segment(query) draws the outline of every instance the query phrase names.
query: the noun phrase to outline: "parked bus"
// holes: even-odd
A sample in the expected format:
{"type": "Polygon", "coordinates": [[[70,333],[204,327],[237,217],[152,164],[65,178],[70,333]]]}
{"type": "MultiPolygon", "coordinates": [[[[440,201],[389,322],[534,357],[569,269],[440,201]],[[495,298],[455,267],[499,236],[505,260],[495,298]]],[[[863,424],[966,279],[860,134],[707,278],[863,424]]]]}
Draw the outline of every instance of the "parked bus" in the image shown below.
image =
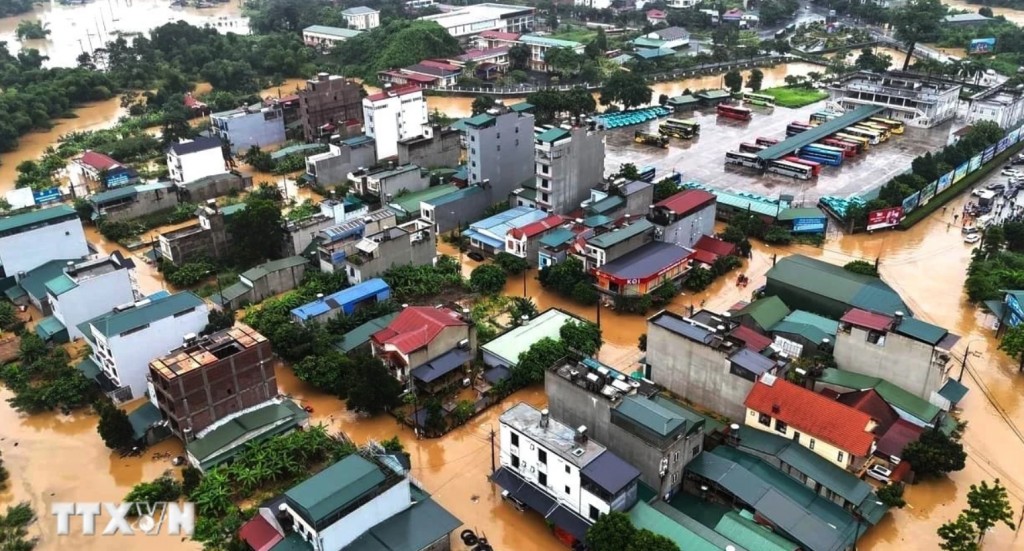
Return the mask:
{"type": "Polygon", "coordinates": [[[640,169],[639,174],[639,180],[647,182],[652,183],[654,179],[656,170],[653,166],[645,166],[640,169]]]}
{"type": "Polygon", "coordinates": [[[801,123],[797,122],[793,122],[787,126],[786,130],[787,138],[810,129],[811,126],[801,123]]]}
{"type": "Polygon", "coordinates": [[[887,126],[892,134],[903,134],[904,132],[905,126],[903,122],[891,119],[879,117],[873,117],[868,120],[887,126]]]}
{"type": "Polygon", "coordinates": [[[856,144],[845,142],[832,138],[828,138],[821,141],[822,144],[842,149],[844,152],[844,157],[849,158],[856,156],[857,152],[856,144]]]}
{"type": "Polygon", "coordinates": [[[654,146],[661,148],[669,148],[669,137],[659,134],[653,134],[640,131],[636,131],[634,137],[634,141],[641,144],[654,146]]]}
{"type": "Polygon", "coordinates": [[[693,119],[688,119],[684,120],[671,118],[666,120],[659,125],[659,133],[666,136],[684,139],[690,139],[700,134],[700,124],[693,119]]]}
{"type": "Polygon", "coordinates": [[[741,143],[739,147],[739,152],[750,153],[756,153],[766,148],[767,146],[755,144],[747,143],[741,143]]]}
{"type": "Polygon", "coordinates": [[[841,147],[837,147],[820,142],[816,142],[807,146],[808,147],[812,147],[818,149],[835,152],[840,154],[845,157],[845,149],[841,147]]]}
{"type": "Polygon", "coordinates": [[[880,133],[880,138],[883,142],[888,140],[891,136],[891,132],[889,130],[887,126],[876,123],[866,121],[861,122],[857,125],[873,130],[874,130],[880,133]]]}
{"type": "Polygon", "coordinates": [[[779,140],[771,138],[762,137],[758,137],[754,142],[759,145],[770,146],[778,144],[779,140]]]}
{"type": "Polygon", "coordinates": [[[837,134],[823,140],[824,143],[838,147],[851,148],[855,155],[859,154],[863,152],[863,146],[860,142],[842,138],[837,134]],[[830,144],[829,141],[835,142],[835,144],[830,144]]]}
{"type": "Polygon", "coordinates": [[[861,144],[861,150],[865,151],[869,149],[870,143],[869,139],[865,137],[857,136],[844,132],[839,132],[834,135],[836,138],[861,144]]]}
{"type": "Polygon", "coordinates": [[[775,107],[775,97],[769,95],[745,92],[743,95],[744,100],[754,105],[770,107],[775,107]]]}
{"type": "Polygon", "coordinates": [[[822,164],[811,160],[803,159],[797,156],[787,156],[782,159],[795,164],[805,165],[812,169],[812,176],[816,177],[819,176],[822,168],[822,164]]]}
{"type": "Polygon", "coordinates": [[[841,152],[818,149],[813,146],[807,146],[800,149],[799,154],[800,157],[832,166],[839,166],[842,164],[843,156],[841,152]]]}
{"type": "Polygon", "coordinates": [[[818,124],[823,123],[838,117],[839,115],[834,113],[828,112],[817,112],[811,115],[809,119],[811,123],[818,124]]]}
{"type": "Polygon", "coordinates": [[[769,162],[766,170],[768,172],[804,180],[811,179],[814,170],[809,166],[795,163],[783,160],[774,160],[769,162]]]}
{"type": "Polygon", "coordinates": [[[752,117],[752,113],[750,109],[733,105],[719,104],[716,109],[717,115],[722,117],[745,121],[749,121],[752,117]]]}
{"type": "Polygon", "coordinates": [[[843,129],[843,133],[846,134],[861,138],[866,139],[870,145],[876,145],[880,142],[880,138],[877,133],[860,127],[853,126],[843,129]]]}
{"type": "Polygon", "coordinates": [[[760,169],[762,165],[761,160],[756,154],[740,152],[726,152],[726,164],[731,164],[738,165],[750,168],[755,168],[760,169]]]}

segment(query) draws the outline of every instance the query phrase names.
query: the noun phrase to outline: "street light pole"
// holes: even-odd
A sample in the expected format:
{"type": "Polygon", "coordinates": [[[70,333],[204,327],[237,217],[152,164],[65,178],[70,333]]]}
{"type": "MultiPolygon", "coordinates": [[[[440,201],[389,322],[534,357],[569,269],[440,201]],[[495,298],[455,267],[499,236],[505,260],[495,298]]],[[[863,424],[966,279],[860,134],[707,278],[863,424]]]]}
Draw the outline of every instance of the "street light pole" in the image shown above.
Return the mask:
{"type": "Polygon", "coordinates": [[[970,346],[974,343],[981,339],[973,339],[968,342],[966,349],[961,360],[961,369],[957,381],[961,383],[965,370],[968,356],[971,354],[970,350],[970,346]]]}

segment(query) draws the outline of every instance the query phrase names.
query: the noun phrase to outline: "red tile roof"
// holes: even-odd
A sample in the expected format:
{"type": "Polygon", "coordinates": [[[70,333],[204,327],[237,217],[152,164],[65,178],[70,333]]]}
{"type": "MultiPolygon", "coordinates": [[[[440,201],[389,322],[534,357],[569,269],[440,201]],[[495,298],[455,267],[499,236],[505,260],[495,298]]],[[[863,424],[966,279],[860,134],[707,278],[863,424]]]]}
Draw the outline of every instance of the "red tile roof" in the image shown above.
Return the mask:
{"type": "Polygon", "coordinates": [[[876,437],[868,430],[872,419],[865,413],[780,378],[774,378],[771,385],[765,383],[763,377],[755,383],[744,403],[746,407],[780,420],[797,430],[812,437],[823,440],[849,453],[863,457],[869,454],[876,437]]]}
{"type": "Polygon", "coordinates": [[[383,345],[392,345],[404,354],[408,354],[427,345],[447,327],[467,325],[456,312],[446,308],[420,307],[406,307],[387,327],[372,335],[372,339],[377,343],[383,345]]]}
{"type": "Polygon", "coordinates": [[[839,402],[854,408],[867,414],[879,424],[873,432],[878,436],[884,435],[899,418],[898,415],[880,395],[873,389],[866,390],[850,392],[843,394],[838,398],[839,402]]]}
{"type": "Polygon", "coordinates": [[[686,214],[703,206],[709,202],[715,202],[715,196],[707,191],[694,189],[692,190],[684,190],[656,204],[659,207],[664,207],[676,214],[686,214]]]}
{"type": "Polygon", "coordinates": [[[740,325],[730,333],[730,335],[743,341],[747,346],[757,352],[761,352],[772,344],[772,339],[757,332],[745,326],[740,325]]]}
{"type": "Polygon", "coordinates": [[[667,17],[667,13],[661,10],[653,9],[646,12],[647,18],[663,19],[667,17]]]}
{"type": "Polygon", "coordinates": [[[479,36],[486,39],[494,39],[501,40],[514,41],[519,40],[520,34],[507,32],[488,30],[480,33],[479,36]]]}
{"type": "Polygon", "coordinates": [[[80,159],[80,163],[91,167],[97,170],[108,170],[112,168],[121,166],[119,162],[106,155],[91,150],[83,153],[80,159]]]}
{"type": "Polygon", "coordinates": [[[878,331],[886,331],[891,327],[892,319],[888,316],[854,308],[845,313],[840,320],[842,322],[878,331]]]}
{"type": "Polygon", "coordinates": [[[692,259],[707,265],[711,266],[719,256],[715,254],[706,250],[695,248],[693,253],[691,256],[692,259]]]}
{"type": "Polygon", "coordinates": [[[461,67],[442,61],[428,59],[420,61],[419,65],[420,65],[442,69],[449,71],[459,71],[461,67]]]}
{"type": "Polygon", "coordinates": [[[899,419],[887,430],[878,443],[876,453],[886,457],[890,456],[901,457],[902,452],[909,443],[917,441],[925,429],[902,419],[899,419]]]}
{"type": "Polygon", "coordinates": [[[515,239],[522,239],[524,236],[529,238],[548,230],[559,226],[564,222],[564,218],[556,214],[552,214],[546,218],[526,225],[519,228],[514,228],[509,230],[509,234],[515,239]]]}
{"type": "Polygon", "coordinates": [[[695,249],[707,251],[717,256],[727,256],[735,253],[736,245],[712,236],[704,235],[693,245],[695,249]]]}
{"type": "Polygon", "coordinates": [[[189,108],[205,108],[206,104],[200,101],[196,98],[190,93],[184,96],[183,101],[184,105],[189,108]]]}
{"type": "Polygon", "coordinates": [[[239,537],[243,540],[255,551],[268,551],[285,538],[273,527],[269,523],[263,516],[258,514],[240,528],[239,537]]]}
{"type": "Polygon", "coordinates": [[[378,93],[367,96],[367,98],[372,102],[380,101],[392,97],[404,95],[421,91],[420,86],[412,85],[401,87],[397,87],[382,91],[378,93]]]}

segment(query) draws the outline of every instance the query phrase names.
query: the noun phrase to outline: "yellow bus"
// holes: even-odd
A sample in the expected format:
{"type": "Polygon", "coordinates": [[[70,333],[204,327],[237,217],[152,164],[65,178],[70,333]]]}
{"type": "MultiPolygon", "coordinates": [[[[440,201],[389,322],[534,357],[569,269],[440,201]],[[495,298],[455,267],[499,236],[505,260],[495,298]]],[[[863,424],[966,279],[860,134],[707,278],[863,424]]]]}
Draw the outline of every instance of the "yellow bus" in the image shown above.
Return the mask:
{"type": "Polygon", "coordinates": [[[849,134],[867,139],[871,145],[876,145],[880,143],[880,135],[875,131],[865,128],[857,126],[852,126],[843,129],[843,133],[849,134]]]}
{"type": "Polygon", "coordinates": [[[892,134],[903,134],[904,132],[905,126],[903,122],[885,118],[877,117],[871,117],[869,121],[881,124],[887,126],[892,134]]]}
{"type": "Polygon", "coordinates": [[[882,141],[886,141],[891,137],[891,133],[888,127],[884,125],[867,121],[859,123],[860,126],[880,132],[882,141]]]}
{"type": "Polygon", "coordinates": [[[834,135],[837,138],[841,139],[855,142],[861,144],[863,150],[867,150],[870,146],[870,142],[867,138],[850,134],[845,132],[841,132],[834,135]]]}

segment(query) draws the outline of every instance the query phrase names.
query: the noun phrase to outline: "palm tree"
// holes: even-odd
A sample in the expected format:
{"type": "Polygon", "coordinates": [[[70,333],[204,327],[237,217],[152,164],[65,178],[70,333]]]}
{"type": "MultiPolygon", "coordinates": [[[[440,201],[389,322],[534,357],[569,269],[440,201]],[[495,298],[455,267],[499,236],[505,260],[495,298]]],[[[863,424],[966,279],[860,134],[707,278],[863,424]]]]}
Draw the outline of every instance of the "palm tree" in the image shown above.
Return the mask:
{"type": "Polygon", "coordinates": [[[233,505],[227,477],[221,469],[215,469],[206,475],[192,496],[201,515],[219,516],[228,511],[233,505]]]}

